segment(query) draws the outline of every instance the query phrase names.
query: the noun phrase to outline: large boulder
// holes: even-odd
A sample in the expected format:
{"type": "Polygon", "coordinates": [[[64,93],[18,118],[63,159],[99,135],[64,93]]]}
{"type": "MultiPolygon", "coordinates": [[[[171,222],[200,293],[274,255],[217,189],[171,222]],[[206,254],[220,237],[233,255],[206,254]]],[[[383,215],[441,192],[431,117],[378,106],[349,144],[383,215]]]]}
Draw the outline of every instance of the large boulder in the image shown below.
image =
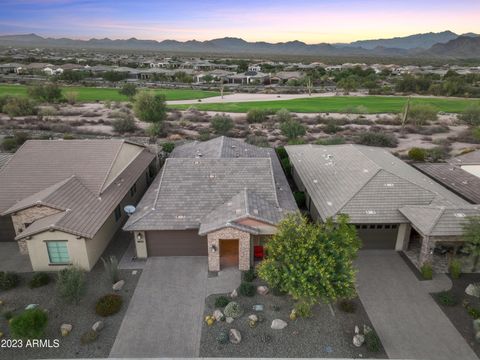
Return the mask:
{"type": "Polygon", "coordinates": [[[271,328],[275,330],[280,330],[285,328],[288,324],[283,320],[279,319],[275,319],[272,321],[271,328]]]}
{"type": "Polygon", "coordinates": [[[229,334],[229,341],[233,344],[238,344],[240,343],[242,339],[240,331],[236,329],[230,329],[229,334]]]}
{"type": "Polygon", "coordinates": [[[216,321],[220,321],[224,319],[224,314],[218,309],[216,309],[213,313],[213,317],[214,317],[216,321]]]}
{"type": "Polygon", "coordinates": [[[234,319],[235,318],[230,317],[226,317],[226,323],[230,324],[233,323],[234,319]]]}
{"type": "Polygon", "coordinates": [[[114,284],[113,283],[112,290],[117,291],[123,290],[122,289],[125,284],[125,281],[123,280],[121,280],[119,281],[114,284]]]}
{"type": "Polygon", "coordinates": [[[238,293],[236,289],[232,291],[230,295],[231,298],[236,298],[238,297],[238,293]]]}
{"type": "Polygon", "coordinates": [[[468,295],[478,298],[480,298],[480,284],[478,283],[474,283],[476,284],[469,284],[465,290],[465,293],[468,295]]]}
{"type": "Polygon", "coordinates": [[[359,347],[361,347],[365,341],[365,336],[361,334],[355,334],[353,338],[353,342],[354,346],[359,347]]]}
{"type": "Polygon", "coordinates": [[[98,333],[99,332],[104,328],[104,324],[103,321],[100,320],[96,322],[92,325],[92,330],[98,333]]]}

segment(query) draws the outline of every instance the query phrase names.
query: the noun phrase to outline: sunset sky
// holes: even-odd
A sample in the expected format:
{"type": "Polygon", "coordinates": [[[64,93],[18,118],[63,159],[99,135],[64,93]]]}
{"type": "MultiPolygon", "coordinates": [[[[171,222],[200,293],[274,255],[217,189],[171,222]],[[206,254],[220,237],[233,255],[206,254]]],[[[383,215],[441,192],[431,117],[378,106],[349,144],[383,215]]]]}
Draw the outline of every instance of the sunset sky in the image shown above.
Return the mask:
{"type": "Polygon", "coordinates": [[[387,38],[425,32],[450,30],[457,33],[480,32],[480,0],[390,0],[386,1],[372,0],[321,0],[259,1],[245,0],[241,1],[181,0],[159,1],[103,0],[94,1],[80,0],[0,0],[0,34],[36,33],[43,36],[79,38],[83,39],[107,37],[117,39],[135,38],[146,39],[206,40],[225,36],[240,37],[249,41],[262,41],[277,42],[299,40],[307,43],[334,42],[348,42],[362,39],[387,38]]]}

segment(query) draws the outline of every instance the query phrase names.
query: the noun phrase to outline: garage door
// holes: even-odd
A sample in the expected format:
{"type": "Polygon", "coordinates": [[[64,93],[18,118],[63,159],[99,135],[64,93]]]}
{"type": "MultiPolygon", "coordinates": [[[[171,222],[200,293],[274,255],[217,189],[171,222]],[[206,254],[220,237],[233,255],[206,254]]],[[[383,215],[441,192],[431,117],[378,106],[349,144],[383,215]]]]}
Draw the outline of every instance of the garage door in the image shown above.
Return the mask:
{"type": "Polygon", "coordinates": [[[0,217],[0,242],[10,241],[14,241],[15,234],[12,222],[10,216],[2,216],[4,217],[0,217]]]}
{"type": "Polygon", "coordinates": [[[151,231],[146,234],[148,256],[207,256],[208,254],[207,237],[198,236],[198,230],[183,230],[181,231],[151,231]]]}
{"type": "Polygon", "coordinates": [[[379,229],[375,228],[376,229],[357,229],[358,234],[362,242],[362,249],[395,249],[395,244],[396,244],[398,228],[397,227],[388,229],[383,228],[379,229]]]}

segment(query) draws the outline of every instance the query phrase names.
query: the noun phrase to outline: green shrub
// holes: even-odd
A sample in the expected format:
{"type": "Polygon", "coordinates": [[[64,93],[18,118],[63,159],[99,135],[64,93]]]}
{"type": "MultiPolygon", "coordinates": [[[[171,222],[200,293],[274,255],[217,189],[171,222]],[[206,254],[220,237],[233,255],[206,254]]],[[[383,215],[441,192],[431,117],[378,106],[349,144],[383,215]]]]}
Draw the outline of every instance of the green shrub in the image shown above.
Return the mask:
{"type": "Polygon", "coordinates": [[[38,308],[26,310],[19,315],[12,318],[10,322],[10,329],[13,337],[15,338],[34,339],[41,338],[44,334],[48,319],[46,312],[38,308]]]}
{"type": "Polygon", "coordinates": [[[288,154],[286,150],[282,145],[281,147],[277,147],[275,150],[279,159],[284,160],[282,159],[288,158],[288,154]]]}
{"type": "Polygon", "coordinates": [[[281,164],[285,173],[288,175],[290,175],[292,170],[292,167],[289,158],[285,158],[281,160],[281,164]]]}
{"type": "Polygon", "coordinates": [[[149,136],[153,138],[158,137],[163,137],[166,135],[164,123],[160,122],[156,123],[151,123],[148,127],[146,131],[149,136]]]}
{"type": "Polygon", "coordinates": [[[85,291],[86,283],[85,284],[84,272],[80,268],[74,267],[70,267],[60,271],[58,274],[57,285],[57,289],[58,295],[62,298],[68,303],[78,303],[85,291]]]}
{"type": "Polygon", "coordinates": [[[340,300],[338,304],[338,308],[343,312],[348,313],[355,313],[356,309],[356,307],[355,303],[351,300],[347,299],[342,299],[344,300],[340,300]]]}
{"type": "Polygon", "coordinates": [[[365,132],[360,134],[356,140],[357,144],[380,147],[395,147],[398,145],[398,141],[394,135],[390,134],[371,132],[365,132]]]}
{"type": "Polygon", "coordinates": [[[271,291],[273,295],[278,297],[285,296],[287,293],[281,290],[281,289],[277,287],[273,287],[271,290],[271,291]]]}
{"type": "Polygon", "coordinates": [[[108,257],[108,259],[101,258],[102,261],[104,266],[104,269],[111,283],[114,284],[120,280],[119,276],[118,263],[117,257],[113,255],[108,257]]]}
{"type": "Polygon", "coordinates": [[[454,279],[458,279],[460,276],[462,272],[462,266],[461,262],[457,259],[453,259],[450,263],[449,267],[449,271],[452,278],[454,279]]]}
{"type": "Polygon", "coordinates": [[[315,144],[320,145],[326,145],[324,146],[333,145],[345,144],[345,140],[343,137],[339,136],[337,136],[333,137],[324,139],[318,139],[315,143],[315,144]]]}
{"type": "Polygon", "coordinates": [[[409,108],[408,118],[417,126],[422,126],[426,124],[431,121],[435,122],[438,118],[438,112],[436,108],[431,105],[427,104],[414,104],[409,108]]]}
{"type": "Polygon", "coordinates": [[[381,342],[378,336],[375,331],[376,330],[371,330],[365,334],[365,343],[368,351],[373,352],[379,352],[381,348],[381,342]]]}
{"type": "Polygon", "coordinates": [[[436,295],[437,300],[443,305],[446,306],[454,306],[458,304],[458,300],[451,292],[447,291],[444,291],[437,294],[436,295]]]}
{"type": "Polygon", "coordinates": [[[218,308],[223,308],[231,301],[225,296],[220,296],[215,299],[215,307],[218,308]]]}
{"type": "Polygon", "coordinates": [[[255,286],[252,284],[248,282],[242,282],[240,285],[239,290],[239,294],[243,296],[251,297],[254,296],[255,292],[255,286]]]}
{"type": "Polygon", "coordinates": [[[50,283],[51,279],[49,274],[42,272],[38,272],[40,273],[36,273],[32,278],[29,283],[29,287],[32,288],[36,288],[44,286],[50,283]]]}
{"type": "Polygon", "coordinates": [[[4,138],[1,144],[1,149],[4,151],[8,152],[12,152],[18,148],[18,146],[15,139],[11,137],[7,137],[5,138],[4,138]]]}
{"type": "Polygon", "coordinates": [[[327,133],[328,134],[333,134],[338,132],[342,130],[343,129],[334,122],[335,121],[330,121],[322,128],[323,132],[327,133]]]}
{"type": "Polygon", "coordinates": [[[219,344],[227,344],[229,341],[229,335],[226,331],[222,330],[217,334],[216,339],[219,344]]]}
{"type": "Polygon", "coordinates": [[[8,115],[12,118],[14,117],[23,116],[36,115],[37,109],[34,102],[28,98],[22,97],[10,97],[7,101],[3,107],[2,111],[8,115]]]}
{"type": "Polygon", "coordinates": [[[292,116],[290,112],[286,109],[279,109],[275,114],[276,120],[281,123],[283,123],[291,120],[292,118],[292,116]]]}
{"type": "Polygon", "coordinates": [[[479,126],[480,124],[480,104],[472,104],[467,107],[466,107],[464,111],[460,116],[459,118],[463,121],[469,125],[474,126],[479,126]]]}
{"type": "Polygon", "coordinates": [[[431,265],[427,263],[425,263],[425,264],[421,266],[420,270],[423,278],[426,280],[431,280],[433,277],[433,270],[431,265]]]}
{"type": "Polygon", "coordinates": [[[233,129],[234,125],[234,123],[231,117],[227,115],[223,114],[224,115],[216,114],[211,120],[211,125],[215,132],[220,135],[228,135],[231,130],[233,129]]]}
{"type": "Polygon", "coordinates": [[[270,145],[268,141],[267,137],[263,136],[253,135],[248,135],[245,140],[246,143],[256,146],[261,147],[269,147],[270,145]]]}
{"type": "Polygon", "coordinates": [[[261,123],[267,120],[268,116],[268,111],[260,109],[252,109],[247,112],[247,114],[246,119],[249,124],[257,123],[261,123]]]}
{"type": "Polygon", "coordinates": [[[286,121],[285,121],[280,124],[280,129],[283,135],[287,137],[288,140],[292,140],[297,139],[305,135],[306,133],[306,129],[304,125],[297,121],[293,119],[290,120],[286,121]]]}
{"type": "Polygon", "coordinates": [[[243,272],[243,280],[247,282],[252,282],[256,277],[255,271],[254,269],[250,269],[248,270],[243,272]]]}
{"type": "Polygon", "coordinates": [[[468,306],[467,309],[468,314],[474,319],[479,319],[480,317],[480,309],[470,306],[468,306]]]}
{"type": "Polygon", "coordinates": [[[80,339],[81,344],[84,345],[91,343],[97,340],[98,336],[98,333],[95,331],[91,329],[82,334],[82,335],[80,339]]]}
{"type": "Polygon", "coordinates": [[[300,317],[304,318],[308,318],[312,316],[311,304],[308,303],[303,301],[298,301],[294,306],[296,314],[300,317]]]}
{"type": "Polygon", "coordinates": [[[410,149],[408,153],[409,158],[415,161],[424,162],[426,158],[427,154],[426,150],[422,148],[414,147],[410,149]]]}
{"type": "Polygon", "coordinates": [[[162,144],[162,149],[164,152],[169,154],[170,153],[174,150],[175,146],[175,144],[171,142],[167,142],[162,144]]]}
{"type": "Polygon", "coordinates": [[[300,208],[304,208],[306,205],[306,196],[304,192],[300,191],[294,191],[294,193],[293,194],[298,207],[300,208]]]}
{"type": "Polygon", "coordinates": [[[243,314],[243,310],[241,306],[236,302],[233,301],[228,304],[227,305],[224,310],[224,313],[226,317],[238,318],[239,317],[243,314]]]}
{"type": "Polygon", "coordinates": [[[134,132],[137,128],[134,118],[131,114],[123,112],[119,112],[116,116],[116,117],[112,122],[112,126],[115,132],[119,133],[120,134],[126,133],[130,133],[134,132]]]}
{"type": "Polygon", "coordinates": [[[5,272],[1,271],[0,274],[0,290],[7,290],[15,288],[18,284],[20,280],[20,279],[19,275],[13,272],[5,272]]]}
{"type": "Polygon", "coordinates": [[[43,84],[33,85],[28,87],[27,90],[28,95],[32,98],[38,100],[42,102],[46,102],[50,103],[62,101],[63,97],[61,88],[55,83],[45,83],[43,84]]]}
{"type": "Polygon", "coordinates": [[[123,302],[122,297],[117,294],[107,294],[99,299],[96,304],[96,308],[95,309],[97,314],[103,317],[110,316],[119,312],[122,306],[123,302]]]}

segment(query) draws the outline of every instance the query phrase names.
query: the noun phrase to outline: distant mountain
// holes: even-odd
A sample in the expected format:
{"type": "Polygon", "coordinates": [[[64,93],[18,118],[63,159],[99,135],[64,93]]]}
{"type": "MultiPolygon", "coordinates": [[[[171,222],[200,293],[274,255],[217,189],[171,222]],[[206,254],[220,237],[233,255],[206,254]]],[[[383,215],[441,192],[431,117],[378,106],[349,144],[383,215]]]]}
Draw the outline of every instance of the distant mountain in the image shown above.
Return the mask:
{"type": "Polygon", "coordinates": [[[461,36],[444,44],[436,44],[431,47],[428,51],[428,53],[443,57],[462,58],[480,58],[480,36],[461,36]]]}
{"type": "Polygon", "coordinates": [[[421,34],[417,34],[404,37],[397,37],[389,39],[366,40],[351,42],[348,46],[360,47],[366,49],[373,49],[377,47],[408,49],[422,48],[427,49],[437,43],[445,43],[458,37],[458,35],[450,31],[443,31],[445,32],[433,33],[433,32],[421,34]]]}
{"type": "Polygon", "coordinates": [[[172,52],[208,53],[225,54],[246,54],[253,55],[272,54],[281,55],[340,56],[365,56],[388,57],[425,56],[443,56],[452,57],[450,47],[458,46],[462,52],[457,57],[465,56],[469,57],[476,56],[475,40],[480,39],[476,34],[470,33],[459,37],[450,31],[439,33],[420,34],[402,38],[360,41],[349,44],[331,44],[325,43],[309,44],[299,41],[293,41],[277,43],[259,42],[248,42],[239,38],[227,37],[203,41],[191,40],[183,42],[174,40],[157,41],[153,40],[142,40],[134,38],[119,40],[113,40],[108,38],[83,40],[77,40],[66,38],[45,38],[35,34],[9,35],[0,36],[0,46],[49,47],[79,48],[88,49],[103,49],[142,50],[172,52]],[[440,45],[449,45],[446,48],[440,45]]]}

